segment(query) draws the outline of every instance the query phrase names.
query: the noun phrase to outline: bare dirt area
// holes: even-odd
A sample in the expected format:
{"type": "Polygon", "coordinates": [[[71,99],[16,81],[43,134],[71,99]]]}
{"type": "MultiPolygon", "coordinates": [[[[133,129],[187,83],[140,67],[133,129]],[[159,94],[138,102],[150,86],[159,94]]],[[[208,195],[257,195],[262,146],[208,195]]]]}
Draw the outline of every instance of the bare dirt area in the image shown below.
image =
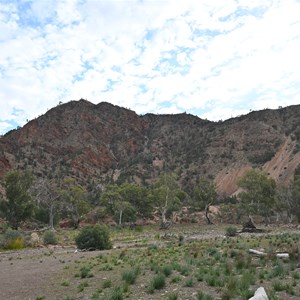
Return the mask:
{"type": "MultiPolygon", "coordinates": [[[[0,276],[1,280],[0,299],[29,299],[37,299],[47,294],[47,299],[59,299],[57,295],[51,296],[53,287],[53,281],[60,273],[63,270],[65,263],[71,263],[78,258],[78,254],[74,254],[74,248],[61,248],[51,249],[44,248],[40,249],[27,249],[14,252],[5,252],[0,254],[0,276]]],[[[96,255],[96,253],[90,252],[83,255],[96,255]]]]}
{"type": "MultiPolygon", "coordinates": [[[[300,299],[300,288],[297,280],[300,276],[299,261],[294,264],[278,262],[277,266],[272,260],[261,263],[261,258],[254,258],[249,256],[246,251],[249,247],[266,248],[274,245],[279,246],[294,243],[299,246],[300,235],[285,236],[290,229],[277,230],[270,228],[266,233],[257,235],[245,234],[230,239],[224,238],[224,227],[218,226],[204,226],[200,231],[198,226],[176,227],[165,231],[146,231],[133,235],[127,231],[114,237],[114,249],[103,251],[81,252],[75,253],[75,246],[48,248],[25,249],[20,251],[0,252],[0,299],[25,300],[60,299],[64,300],[79,299],[105,300],[124,299],[222,299],[224,294],[235,288],[230,286],[239,280],[231,282],[231,278],[239,278],[242,282],[244,277],[249,281],[249,289],[254,289],[260,285],[268,287],[270,293],[278,293],[271,299],[300,299]],[[151,290],[151,280],[160,272],[169,268],[170,274],[165,273],[165,286],[151,290]],[[126,271],[134,269],[139,270],[135,281],[126,285],[122,275],[126,271]],[[278,284],[287,278],[295,281],[286,281],[285,286],[273,287],[272,279],[278,284]],[[200,298],[199,291],[207,293],[212,298],[200,298]],[[122,297],[114,296],[120,286],[122,297]],[[283,237],[274,237],[279,231],[283,237]],[[284,277],[280,277],[282,271],[284,277]],[[247,269],[251,270],[244,274],[247,269]]],[[[236,293],[224,299],[246,299],[247,293],[243,296],[236,295],[243,292],[242,287],[236,287],[236,293]]]]}

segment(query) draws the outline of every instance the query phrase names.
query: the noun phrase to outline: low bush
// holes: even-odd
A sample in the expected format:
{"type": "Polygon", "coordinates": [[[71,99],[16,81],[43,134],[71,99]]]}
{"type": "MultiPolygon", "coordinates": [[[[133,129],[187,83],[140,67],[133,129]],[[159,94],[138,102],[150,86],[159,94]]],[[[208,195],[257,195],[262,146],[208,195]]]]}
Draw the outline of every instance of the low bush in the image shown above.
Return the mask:
{"type": "Polygon", "coordinates": [[[57,237],[54,231],[48,230],[47,232],[46,230],[43,236],[43,240],[45,245],[57,245],[58,241],[57,237]]]}
{"type": "Polygon", "coordinates": [[[118,287],[114,287],[110,294],[108,295],[106,299],[111,300],[123,300],[124,298],[124,296],[122,288],[117,286],[118,287]]]}
{"type": "Polygon", "coordinates": [[[125,271],[122,273],[122,278],[126,283],[131,285],[135,283],[137,277],[140,271],[141,270],[137,267],[132,268],[131,270],[125,271]]]}
{"type": "Polygon", "coordinates": [[[21,249],[25,247],[25,242],[24,238],[20,232],[16,230],[10,229],[8,229],[3,235],[0,246],[5,249],[14,250],[16,250],[21,249]]]}
{"type": "Polygon", "coordinates": [[[106,226],[94,225],[96,226],[88,226],[83,228],[80,232],[75,239],[76,244],[79,249],[94,250],[101,250],[110,249],[112,246],[110,239],[109,232],[106,226]]]}
{"type": "Polygon", "coordinates": [[[162,274],[158,274],[153,277],[150,283],[150,287],[152,287],[154,289],[161,289],[165,287],[166,281],[165,275],[161,273],[162,274]]]}
{"type": "Polygon", "coordinates": [[[91,269],[91,266],[89,265],[83,265],[80,269],[80,277],[83,278],[89,278],[94,276],[92,275],[94,274],[90,273],[91,269]]]}
{"type": "Polygon", "coordinates": [[[228,226],[226,229],[225,235],[228,237],[233,237],[237,235],[237,228],[233,226],[228,226]]]}

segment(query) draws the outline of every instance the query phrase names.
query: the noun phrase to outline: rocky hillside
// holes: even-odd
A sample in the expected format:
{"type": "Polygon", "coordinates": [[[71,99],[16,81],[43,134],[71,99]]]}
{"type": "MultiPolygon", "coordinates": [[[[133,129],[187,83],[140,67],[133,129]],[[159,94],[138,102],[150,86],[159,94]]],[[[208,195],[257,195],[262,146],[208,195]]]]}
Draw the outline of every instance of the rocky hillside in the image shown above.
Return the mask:
{"type": "Polygon", "coordinates": [[[12,168],[31,168],[36,176],[60,179],[70,175],[89,188],[100,183],[129,181],[144,184],[151,182],[162,171],[176,172],[183,187],[188,190],[202,175],[214,181],[221,196],[232,195],[237,191],[236,180],[247,170],[252,167],[264,169],[280,183],[287,184],[293,177],[295,169],[300,162],[300,105],[277,109],[252,112],[246,115],[220,122],[210,122],[189,114],[165,115],[148,114],[140,116],[133,111],[104,102],[95,105],[83,99],[62,104],[50,110],[45,114],[29,122],[23,127],[9,132],[0,138],[0,179],[12,168]]]}

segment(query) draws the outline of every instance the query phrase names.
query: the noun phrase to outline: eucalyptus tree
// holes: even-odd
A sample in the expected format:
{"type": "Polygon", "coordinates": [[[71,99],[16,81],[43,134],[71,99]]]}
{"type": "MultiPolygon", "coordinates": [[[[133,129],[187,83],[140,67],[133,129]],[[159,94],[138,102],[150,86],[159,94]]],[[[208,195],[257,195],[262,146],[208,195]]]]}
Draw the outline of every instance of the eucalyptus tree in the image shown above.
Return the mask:
{"type": "Polygon", "coordinates": [[[30,192],[33,180],[32,174],[28,171],[23,172],[15,171],[10,171],[6,176],[4,180],[5,195],[4,197],[0,195],[0,210],[2,214],[12,228],[17,230],[20,226],[21,222],[32,216],[34,205],[30,192]]]}

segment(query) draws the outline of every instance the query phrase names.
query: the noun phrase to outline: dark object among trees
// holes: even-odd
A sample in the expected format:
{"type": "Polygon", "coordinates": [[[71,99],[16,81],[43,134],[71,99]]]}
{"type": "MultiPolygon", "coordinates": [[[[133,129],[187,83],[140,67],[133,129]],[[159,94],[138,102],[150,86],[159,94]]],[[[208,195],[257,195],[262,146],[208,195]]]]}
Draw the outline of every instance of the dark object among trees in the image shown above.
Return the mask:
{"type": "Polygon", "coordinates": [[[159,229],[168,229],[172,226],[172,222],[167,221],[165,222],[161,222],[160,225],[159,229]]]}
{"type": "Polygon", "coordinates": [[[205,215],[207,222],[208,225],[213,225],[213,224],[209,217],[209,208],[211,204],[212,203],[208,203],[205,207],[205,215]]]}
{"type": "Polygon", "coordinates": [[[264,229],[260,229],[256,227],[253,223],[251,218],[249,218],[249,219],[245,224],[244,222],[243,227],[240,232],[259,233],[264,231],[262,230],[264,229]]]}

